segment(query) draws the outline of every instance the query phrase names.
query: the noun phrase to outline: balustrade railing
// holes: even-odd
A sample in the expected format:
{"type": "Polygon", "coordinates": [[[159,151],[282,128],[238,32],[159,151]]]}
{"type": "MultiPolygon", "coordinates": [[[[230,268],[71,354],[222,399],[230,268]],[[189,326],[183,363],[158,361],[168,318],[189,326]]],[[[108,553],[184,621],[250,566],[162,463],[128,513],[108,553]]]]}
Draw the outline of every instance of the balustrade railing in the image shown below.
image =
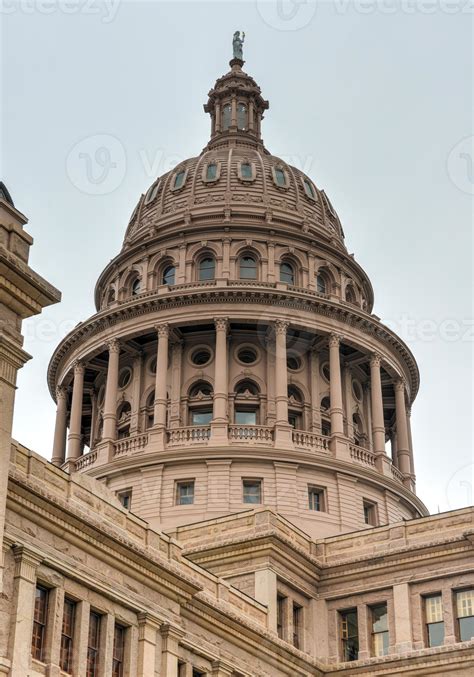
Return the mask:
{"type": "Polygon", "coordinates": [[[177,446],[183,444],[206,444],[210,438],[211,430],[210,426],[189,426],[175,429],[169,429],[167,432],[168,445],[173,446],[177,446]]]}
{"type": "Polygon", "coordinates": [[[354,445],[349,445],[350,454],[351,458],[355,461],[359,463],[373,467],[375,467],[375,454],[365,448],[354,445]]]}
{"type": "Polygon", "coordinates": [[[133,454],[142,450],[145,448],[148,442],[148,433],[140,434],[117,440],[115,443],[114,456],[125,455],[133,454]]]}
{"type": "Polygon", "coordinates": [[[97,458],[97,451],[92,451],[80,457],[76,460],[75,465],[76,471],[78,471],[90,466],[90,465],[94,464],[97,458]]]}
{"type": "Polygon", "coordinates": [[[292,436],[295,446],[300,448],[327,453],[329,452],[329,446],[330,438],[325,436],[310,432],[301,430],[293,430],[292,436]]]}
{"type": "Polygon", "coordinates": [[[404,477],[400,470],[392,464],[391,469],[393,478],[397,480],[402,483],[403,483],[404,479],[404,477]]]}
{"type": "Polygon", "coordinates": [[[274,435],[273,432],[273,428],[265,426],[251,425],[230,425],[228,436],[230,441],[249,441],[257,443],[266,443],[273,442],[274,435]]]}

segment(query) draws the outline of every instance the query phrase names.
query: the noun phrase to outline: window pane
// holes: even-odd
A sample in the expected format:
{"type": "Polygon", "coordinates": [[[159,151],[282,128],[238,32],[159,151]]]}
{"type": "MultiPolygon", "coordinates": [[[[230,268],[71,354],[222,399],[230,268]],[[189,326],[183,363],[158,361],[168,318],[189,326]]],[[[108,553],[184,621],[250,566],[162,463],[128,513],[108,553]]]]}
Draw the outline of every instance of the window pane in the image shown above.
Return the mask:
{"type": "Polygon", "coordinates": [[[182,482],[178,483],[177,488],[177,501],[178,505],[186,505],[193,504],[194,500],[194,481],[190,482],[182,482]]]}
{"type": "Polygon", "coordinates": [[[140,279],[137,279],[133,281],[131,289],[132,295],[136,295],[140,293],[141,285],[141,283],[140,279]]]}
{"type": "Polygon", "coordinates": [[[317,291],[320,293],[326,293],[326,283],[324,278],[322,275],[318,275],[317,278],[317,291]]]}
{"type": "Polygon", "coordinates": [[[222,122],[222,126],[224,131],[229,129],[231,122],[231,106],[230,104],[223,106],[222,122]]]}
{"type": "Polygon", "coordinates": [[[162,283],[168,285],[174,285],[175,283],[175,267],[173,266],[169,266],[164,270],[163,275],[162,283]]]}
{"type": "Polygon", "coordinates": [[[359,646],[358,631],[358,619],[356,610],[341,612],[341,632],[343,655],[343,661],[353,661],[358,659],[359,646]]]}
{"type": "Polygon", "coordinates": [[[72,669],[73,637],[74,633],[75,610],[76,608],[75,602],[65,599],[64,604],[60,652],[60,666],[63,671],[70,673],[72,669]]]}
{"type": "Polygon", "coordinates": [[[214,279],[215,266],[215,262],[213,258],[209,257],[204,259],[200,262],[199,269],[199,280],[203,281],[204,280],[209,280],[214,279]]]}
{"type": "Polygon", "coordinates": [[[250,163],[242,163],[241,166],[241,174],[242,178],[246,179],[250,179],[253,178],[252,169],[252,168],[250,163]]]}
{"type": "Polygon", "coordinates": [[[380,632],[373,635],[373,655],[377,657],[384,656],[388,654],[389,646],[389,634],[386,630],[385,632],[380,632]]]}
{"type": "Polygon", "coordinates": [[[206,172],[206,179],[209,180],[215,180],[217,175],[217,165],[214,163],[210,163],[212,164],[208,164],[206,172]]]}
{"type": "Polygon", "coordinates": [[[247,129],[247,107],[243,104],[238,104],[237,107],[237,125],[239,130],[243,130],[247,129]]]}
{"type": "Polygon", "coordinates": [[[261,503],[261,481],[243,481],[243,502],[251,504],[257,504],[261,503]]]}
{"type": "Polygon", "coordinates": [[[275,174],[277,185],[281,186],[285,186],[286,184],[285,174],[283,170],[278,168],[276,169],[275,170],[275,174]]]}
{"type": "Polygon", "coordinates": [[[192,425],[207,425],[211,422],[212,418],[212,411],[192,411],[192,425]]]}
{"type": "Polygon", "coordinates": [[[388,624],[387,605],[383,604],[376,607],[373,607],[372,612],[373,632],[383,632],[388,630],[388,624]]]}
{"type": "Polygon", "coordinates": [[[434,647],[442,645],[444,641],[444,622],[439,622],[437,623],[432,623],[427,625],[428,641],[429,647],[434,647]]]}
{"type": "Polygon", "coordinates": [[[114,632],[112,677],[123,677],[123,664],[125,649],[125,628],[116,624],[114,632]]]}
{"type": "Polygon", "coordinates": [[[467,641],[474,638],[474,616],[469,617],[464,617],[459,619],[459,637],[460,641],[467,641]]]}
{"type": "Polygon", "coordinates": [[[240,259],[240,277],[246,279],[256,279],[257,268],[255,259],[250,256],[245,256],[240,259]]]}
{"type": "Polygon", "coordinates": [[[309,503],[309,510],[320,511],[321,509],[321,499],[322,491],[315,489],[308,489],[309,503]]]}
{"type": "Polygon", "coordinates": [[[241,425],[256,425],[256,411],[235,411],[235,420],[236,424],[241,425]]]}
{"type": "Polygon", "coordinates": [[[293,268],[289,263],[283,262],[280,267],[280,281],[285,282],[289,284],[294,284],[294,273],[293,268]]]}
{"type": "Polygon", "coordinates": [[[474,589],[470,590],[462,591],[456,593],[457,608],[457,612],[458,618],[472,616],[474,616],[474,589]]]}
{"type": "Polygon", "coordinates": [[[180,171],[176,174],[174,185],[174,188],[179,188],[183,186],[185,175],[185,171],[184,170],[180,171]]]}
{"type": "Polygon", "coordinates": [[[314,198],[314,190],[312,184],[306,179],[305,178],[304,183],[305,191],[308,196],[312,198],[314,198]]]}
{"type": "Polygon", "coordinates": [[[48,594],[48,590],[39,586],[37,586],[35,594],[34,619],[33,626],[31,652],[33,658],[40,661],[43,661],[43,656],[46,622],[47,616],[48,594]]]}
{"type": "Polygon", "coordinates": [[[443,620],[443,616],[442,599],[441,595],[433,595],[425,598],[425,603],[426,623],[434,623],[439,622],[443,620]]]}

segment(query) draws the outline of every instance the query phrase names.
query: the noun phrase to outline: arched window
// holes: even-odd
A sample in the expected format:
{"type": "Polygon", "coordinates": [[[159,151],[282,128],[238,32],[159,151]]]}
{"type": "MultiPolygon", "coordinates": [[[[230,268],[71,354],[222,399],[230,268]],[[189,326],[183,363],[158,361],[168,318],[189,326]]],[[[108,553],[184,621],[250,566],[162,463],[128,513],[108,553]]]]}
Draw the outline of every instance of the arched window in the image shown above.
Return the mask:
{"type": "Polygon", "coordinates": [[[303,184],[304,182],[304,187],[306,195],[311,199],[315,199],[315,195],[314,188],[312,184],[308,179],[304,179],[303,184]]]}
{"type": "Polygon", "coordinates": [[[189,425],[196,426],[208,426],[212,420],[213,414],[213,388],[207,381],[199,381],[192,386],[189,391],[188,401],[189,415],[189,425]]]}
{"type": "Polygon", "coordinates": [[[356,304],[356,298],[355,293],[353,288],[350,284],[346,287],[345,294],[345,299],[347,302],[352,304],[356,304]]]}
{"type": "Polygon", "coordinates": [[[247,108],[245,104],[239,103],[237,105],[237,126],[239,130],[247,130],[247,108]]]}
{"type": "Polygon", "coordinates": [[[206,180],[208,181],[212,181],[216,180],[217,176],[217,164],[215,163],[210,163],[207,165],[206,172],[206,180]]]}
{"type": "Polygon", "coordinates": [[[226,104],[223,108],[222,115],[222,128],[224,131],[228,130],[231,124],[231,106],[230,104],[226,104]]]}
{"type": "Polygon", "coordinates": [[[323,274],[319,273],[318,273],[316,278],[316,282],[317,292],[325,294],[328,293],[328,287],[325,276],[323,274]]]}
{"type": "Polygon", "coordinates": [[[293,265],[287,261],[283,261],[280,266],[280,281],[289,284],[295,284],[295,273],[293,265]]]}
{"type": "Polygon", "coordinates": [[[293,385],[289,385],[287,390],[288,398],[288,420],[290,425],[295,429],[303,429],[303,397],[299,389],[293,385]]]}
{"type": "Polygon", "coordinates": [[[162,276],[162,284],[167,285],[175,285],[176,270],[174,265],[170,264],[164,268],[162,276]]]}
{"type": "MultiPolygon", "coordinates": [[[[152,390],[148,396],[146,402],[145,423],[146,429],[153,427],[154,423],[154,408],[155,394],[155,390],[152,390]]],[[[155,369],[156,371],[156,366],[155,369]]]]}
{"type": "Polygon", "coordinates": [[[328,437],[331,436],[331,432],[330,409],[331,408],[330,401],[330,396],[326,396],[322,398],[320,405],[321,415],[321,434],[328,437]]]}
{"type": "Polygon", "coordinates": [[[115,300],[115,291],[112,287],[111,289],[109,289],[107,297],[107,305],[108,305],[112,304],[115,300]]]}
{"type": "MultiPolygon", "coordinates": [[[[260,393],[258,385],[252,380],[246,379],[238,383],[235,388],[234,413],[234,421],[237,426],[254,426],[259,423],[260,407],[260,393]]],[[[240,438],[254,437],[255,431],[244,428],[236,430],[235,435],[240,438]]]]}
{"type": "Polygon", "coordinates": [[[130,435],[130,426],[131,410],[131,406],[129,402],[125,401],[120,406],[117,413],[117,435],[120,440],[130,435]]]}
{"type": "Polygon", "coordinates": [[[359,446],[363,446],[364,437],[364,433],[363,426],[361,418],[358,414],[353,414],[352,420],[353,424],[354,434],[354,440],[355,444],[359,446]]]}
{"type": "Polygon", "coordinates": [[[214,279],[215,275],[215,260],[212,256],[208,256],[200,260],[199,267],[199,280],[201,281],[210,280],[214,279]]]}
{"type": "Polygon", "coordinates": [[[181,170],[176,174],[174,182],[174,189],[178,189],[182,187],[184,185],[185,175],[186,174],[185,170],[181,170]]]}
{"type": "Polygon", "coordinates": [[[249,254],[245,254],[240,257],[239,263],[239,275],[241,279],[257,279],[257,263],[255,257],[249,254]]]}
{"type": "Polygon", "coordinates": [[[141,282],[140,278],[136,277],[132,282],[131,287],[131,296],[135,296],[139,294],[141,290],[141,282]]]}

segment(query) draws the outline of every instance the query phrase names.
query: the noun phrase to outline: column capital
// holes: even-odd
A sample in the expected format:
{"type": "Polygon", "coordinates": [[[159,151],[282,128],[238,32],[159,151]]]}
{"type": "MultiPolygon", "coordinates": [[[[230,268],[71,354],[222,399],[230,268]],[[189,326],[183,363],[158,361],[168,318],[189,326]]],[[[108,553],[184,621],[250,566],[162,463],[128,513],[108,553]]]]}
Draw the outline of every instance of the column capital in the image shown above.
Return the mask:
{"type": "Polygon", "coordinates": [[[214,318],[214,322],[216,330],[217,331],[226,331],[227,333],[229,326],[229,322],[228,318],[224,317],[222,318],[214,318]]]}
{"type": "Polygon", "coordinates": [[[274,321],[275,333],[278,335],[284,335],[286,336],[289,325],[290,327],[290,322],[286,320],[281,320],[279,319],[274,321]]]}
{"type": "Polygon", "coordinates": [[[339,347],[342,340],[342,335],[336,333],[332,333],[329,337],[329,347],[339,347]]]}
{"type": "Polygon", "coordinates": [[[373,367],[379,367],[381,366],[382,358],[380,354],[375,352],[371,354],[370,361],[370,366],[373,367]]]}
{"type": "Polygon", "coordinates": [[[168,623],[163,623],[160,628],[160,633],[164,639],[169,639],[177,641],[181,639],[186,635],[185,631],[178,627],[172,625],[168,623]]]}
{"type": "Polygon", "coordinates": [[[407,383],[406,379],[402,377],[398,377],[400,378],[397,378],[394,384],[395,390],[399,392],[405,392],[407,383]]]}
{"type": "Polygon", "coordinates": [[[24,545],[15,545],[13,548],[13,552],[15,563],[15,577],[20,577],[32,583],[36,582],[36,571],[42,560],[43,559],[24,545]]]}
{"type": "Polygon", "coordinates": [[[157,332],[159,338],[165,338],[169,337],[170,331],[170,327],[168,323],[161,323],[163,324],[159,324],[155,325],[155,329],[157,332]]]}
{"type": "Polygon", "coordinates": [[[106,342],[106,345],[108,349],[109,353],[120,353],[120,343],[117,338],[116,340],[115,338],[106,342]]]}
{"type": "Polygon", "coordinates": [[[59,400],[66,400],[67,396],[67,387],[63,385],[58,385],[55,390],[57,403],[58,402],[59,404],[59,400]]]}
{"type": "Polygon", "coordinates": [[[85,367],[83,362],[79,360],[77,360],[73,363],[72,367],[73,366],[74,375],[83,375],[85,370],[85,367]]]}

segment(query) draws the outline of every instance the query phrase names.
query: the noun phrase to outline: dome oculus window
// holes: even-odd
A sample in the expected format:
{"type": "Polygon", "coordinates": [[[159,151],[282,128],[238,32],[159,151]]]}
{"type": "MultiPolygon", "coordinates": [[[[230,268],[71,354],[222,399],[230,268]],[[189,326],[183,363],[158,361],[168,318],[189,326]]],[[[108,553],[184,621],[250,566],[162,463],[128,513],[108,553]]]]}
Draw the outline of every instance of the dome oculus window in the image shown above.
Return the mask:
{"type": "Polygon", "coordinates": [[[237,354],[237,357],[240,362],[244,364],[252,364],[256,362],[258,357],[256,350],[250,347],[244,347],[240,349],[237,354]]]}
{"type": "Polygon", "coordinates": [[[175,285],[176,270],[174,265],[169,265],[164,268],[162,276],[162,284],[167,285],[175,285]]]}
{"type": "Polygon", "coordinates": [[[253,175],[252,166],[250,163],[246,162],[240,164],[240,170],[241,178],[245,180],[249,180],[253,179],[253,175]]]}
{"type": "Polygon", "coordinates": [[[204,348],[200,348],[195,350],[192,354],[191,359],[192,363],[196,366],[204,366],[210,362],[211,358],[211,353],[208,349],[204,348]]]}
{"type": "Polygon", "coordinates": [[[175,175],[174,181],[173,184],[173,190],[178,190],[184,186],[186,177],[186,170],[183,169],[178,171],[175,175]]]}
{"type": "Polygon", "coordinates": [[[160,186],[160,181],[159,181],[152,185],[146,194],[144,202],[145,205],[147,205],[154,201],[157,196],[160,186]]]}
{"type": "Polygon", "coordinates": [[[226,131],[228,130],[231,124],[231,106],[230,104],[226,104],[223,108],[222,115],[222,128],[225,132],[226,131]]]}
{"type": "Polygon", "coordinates": [[[215,261],[213,257],[206,257],[200,260],[199,267],[199,281],[213,280],[215,276],[215,261]]]}
{"type": "Polygon", "coordinates": [[[303,181],[304,187],[305,192],[307,197],[313,200],[315,199],[315,192],[314,188],[312,184],[308,179],[304,179],[303,181]]]}
{"type": "Polygon", "coordinates": [[[237,126],[239,130],[247,130],[247,108],[245,104],[239,103],[237,106],[237,126]]]}
{"type": "Polygon", "coordinates": [[[274,181],[277,186],[282,188],[286,188],[287,186],[287,182],[286,175],[285,171],[281,168],[279,167],[275,167],[277,168],[273,168],[273,175],[274,181]]]}
{"type": "Polygon", "coordinates": [[[118,386],[122,389],[126,387],[130,382],[132,377],[132,373],[131,368],[127,367],[123,369],[122,369],[119,375],[118,382],[118,386]]]}
{"type": "Polygon", "coordinates": [[[218,181],[220,177],[221,169],[221,163],[217,161],[213,160],[204,165],[202,172],[202,179],[204,183],[214,183],[218,181]]]}
{"type": "Polygon", "coordinates": [[[295,284],[295,274],[294,270],[293,265],[288,262],[283,261],[280,266],[280,281],[289,284],[295,284]]]}
{"type": "Polygon", "coordinates": [[[239,263],[239,277],[242,279],[257,279],[257,264],[256,260],[253,256],[245,254],[241,257],[239,263]]]}

